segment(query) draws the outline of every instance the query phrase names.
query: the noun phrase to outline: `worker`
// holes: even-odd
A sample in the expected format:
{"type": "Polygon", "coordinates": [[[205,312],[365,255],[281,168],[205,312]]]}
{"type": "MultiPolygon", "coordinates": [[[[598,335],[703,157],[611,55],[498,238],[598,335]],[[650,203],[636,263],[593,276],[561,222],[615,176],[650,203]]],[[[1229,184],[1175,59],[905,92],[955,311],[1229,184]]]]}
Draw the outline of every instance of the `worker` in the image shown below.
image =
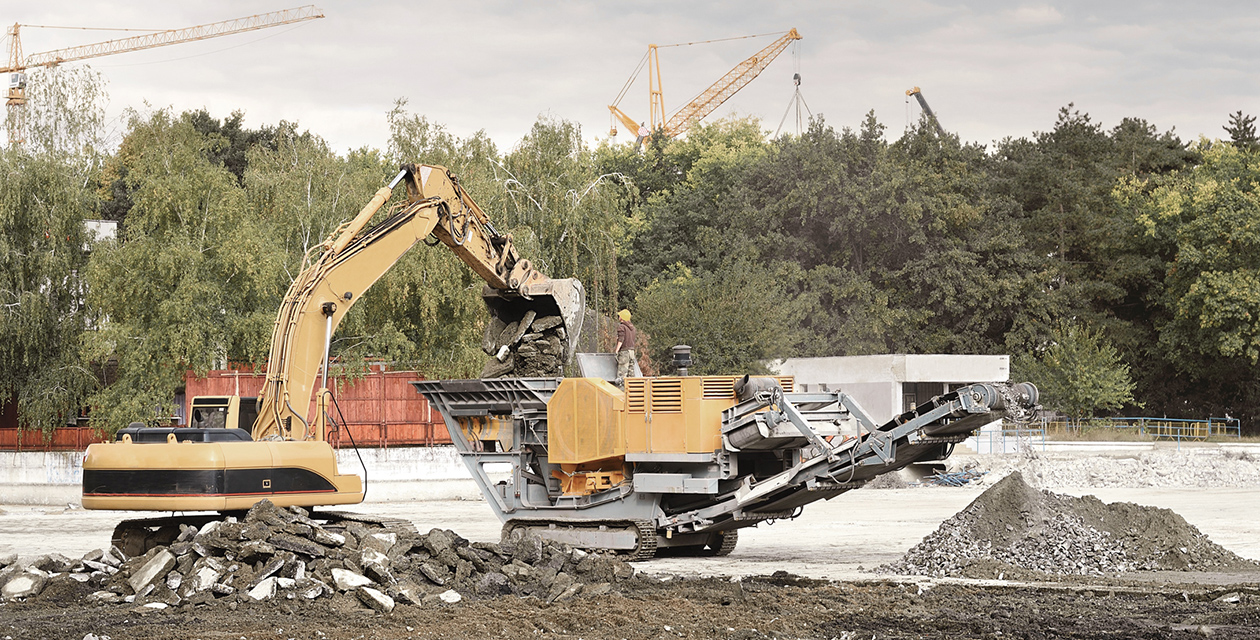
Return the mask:
{"type": "Polygon", "coordinates": [[[650,134],[650,130],[646,126],[645,122],[642,121],[637,133],[636,148],[642,146],[643,142],[650,134]]]}
{"type": "Polygon", "coordinates": [[[624,380],[633,370],[633,364],[635,360],[635,347],[637,339],[637,330],[631,322],[631,314],[629,310],[623,309],[617,313],[620,320],[617,329],[617,341],[615,351],[617,355],[617,376],[616,380],[618,384],[624,384],[624,380]]]}

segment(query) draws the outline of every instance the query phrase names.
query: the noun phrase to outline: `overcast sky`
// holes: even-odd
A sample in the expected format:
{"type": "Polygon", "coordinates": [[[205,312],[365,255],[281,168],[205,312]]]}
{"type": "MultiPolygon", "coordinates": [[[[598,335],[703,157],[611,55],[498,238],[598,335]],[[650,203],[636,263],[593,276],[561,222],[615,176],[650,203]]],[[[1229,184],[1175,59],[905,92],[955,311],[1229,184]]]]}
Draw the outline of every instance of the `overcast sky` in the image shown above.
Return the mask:
{"type": "MultiPolygon", "coordinates": [[[[1260,114],[1260,6],[1250,2],[949,2],[945,1],[831,2],[816,1],[662,2],[320,1],[325,19],[89,61],[108,81],[110,117],[129,107],[205,108],[218,118],[243,109],[250,128],[287,119],[324,137],[338,151],[362,147],[384,148],[388,135],[385,115],[397,99],[461,137],[482,129],[504,150],[510,149],[542,114],[576,121],[592,143],[609,135],[608,107],[651,43],[664,44],[798,29],[803,38],[709,118],[735,113],[759,117],[770,132],[777,127],[793,96],[792,73],[802,73],[801,92],[809,107],[835,127],[856,127],[871,108],[894,139],[919,112],[904,90],[918,85],[946,128],[968,141],[985,143],[1051,129],[1059,108],[1071,102],[1110,129],[1126,116],[1140,117],[1185,139],[1225,136],[1221,128],[1233,110],[1260,114]]],[[[0,23],[137,28],[177,28],[298,6],[301,0],[178,3],[169,1],[85,2],[0,0],[0,23]]],[[[665,106],[672,111],[773,39],[769,37],[661,50],[665,106]]],[[[22,45],[27,54],[134,34],[23,28],[22,45]]],[[[647,84],[643,76],[620,105],[635,118],[647,119],[647,84]]]]}

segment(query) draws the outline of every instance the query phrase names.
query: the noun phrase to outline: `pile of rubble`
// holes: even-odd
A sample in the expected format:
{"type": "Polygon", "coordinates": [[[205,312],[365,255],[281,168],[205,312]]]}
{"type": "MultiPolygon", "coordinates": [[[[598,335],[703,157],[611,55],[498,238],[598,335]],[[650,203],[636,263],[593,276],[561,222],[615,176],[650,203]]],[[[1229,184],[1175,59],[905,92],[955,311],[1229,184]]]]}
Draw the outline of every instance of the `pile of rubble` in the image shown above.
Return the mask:
{"type": "Polygon", "coordinates": [[[1077,498],[1031,488],[1017,471],[1002,479],[895,562],[880,568],[882,572],[924,575],[966,577],[1012,577],[1029,572],[1056,575],[1092,575],[1139,570],[1256,570],[1258,566],[1209,541],[1201,532],[1170,510],[1124,503],[1106,504],[1092,496],[1077,498]]]}
{"type": "Polygon", "coordinates": [[[1029,483],[1042,488],[1081,487],[1107,488],[1118,487],[1260,487],[1260,455],[1241,448],[1185,446],[1179,449],[1158,449],[1144,452],[1085,455],[1078,452],[1051,452],[1029,451],[1019,454],[972,456],[953,458],[951,471],[969,470],[990,472],[983,482],[993,483],[1013,471],[1020,471],[1029,483]]]}
{"type": "Polygon", "coordinates": [[[486,362],[480,377],[485,378],[512,377],[554,377],[562,375],[568,341],[561,315],[539,315],[531,309],[518,321],[507,323],[495,315],[487,325],[482,344],[483,352],[492,357],[486,362]]]}
{"type": "Polygon", "coordinates": [[[6,599],[36,597],[56,583],[71,583],[92,602],[159,609],[176,606],[226,604],[234,608],[240,603],[281,599],[300,602],[326,598],[340,599],[343,607],[363,605],[387,613],[399,604],[455,603],[464,598],[488,598],[509,594],[532,596],[551,602],[608,593],[614,583],[634,577],[634,568],[613,556],[586,552],[518,533],[500,544],[469,542],[453,532],[435,529],[424,535],[351,521],[323,525],[300,507],[282,509],[265,500],[252,508],[243,520],[214,520],[199,528],[183,525],[179,537],[168,546],[160,546],[139,557],[128,558],[116,548],[94,551],[75,561],[58,555],[43,556],[27,563],[17,563],[15,557],[0,558],[0,590],[6,599]]]}

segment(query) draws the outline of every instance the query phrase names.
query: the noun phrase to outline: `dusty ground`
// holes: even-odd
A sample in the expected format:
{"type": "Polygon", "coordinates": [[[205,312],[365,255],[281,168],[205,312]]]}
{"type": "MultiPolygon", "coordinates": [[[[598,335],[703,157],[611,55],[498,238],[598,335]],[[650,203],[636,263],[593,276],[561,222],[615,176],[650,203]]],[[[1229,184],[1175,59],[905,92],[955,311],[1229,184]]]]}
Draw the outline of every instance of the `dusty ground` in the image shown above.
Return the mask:
{"type": "MultiPolygon", "coordinates": [[[[200,607],[141,612],[127,606],[83,606],[80,593],[48,589],[36,601],[0,604],[0,640],[35,638],[200,638],[474,638],[481,637],[682,638],[1191,638],[1260,638],[1260,573],[1135,573],[1037,583],[879,576],[865,571],[896,559],[982,493],[979,487],[856,491],[807,509],[800,519],[743,531],[739,547],[728,559],[668,558],[637,564],[643,575],[606,596],[552,604],[513,597],[426,607],[400,605],[391,615],[379,615],[346,600],[300,606],[293,602],[241,603],[236,609],[200,607]],[[769,576],[777,571],[829,581],[769,576]]],[[[1254,523],[1260,510],[1260,491],[1234,488],[1058,488],[1074,495],[1094,494],[1105,501],[1127,501],[1173,509],[1216,542],[1246,558],[1260,559],[1260,540],[1254,523]]],[[[54,551],[73,556],[103,546],[120,514],[55,508],[0,507],[0,554],[18,552],[25,556],[54,551]]],[[[361,510],[410,518],[422,529],[451,527],[472,540],[495,541],[499,525],[478,501],[366,505],[361,510]]]]}
{"type": "Polygon", "coordinates": [[[643,578],[610,595],[555,604],[509,597],[428,608],[401,606],[388,616],[346,606],[295,607],[288,603],[241,604],[238,609],[187,609],[141,613],[129,608],[74,606],[72,594],[63,594],[66,603],[53,600],[0,606],[0,634],[9,639],[83,638],[90,634],[113,638],[177,639],[300,638],[341,639],[376,638],[538,638],[575,637],[596,639],[699,638],[1175,638],[1257,638],[1260,634],[1260,580],[1244,587],[1206,588],[1196,585],[1030,586],[1026,585],[827,582],[778,578],[747,578],[739,581],[713,578],[657,582],[643,578]]]}

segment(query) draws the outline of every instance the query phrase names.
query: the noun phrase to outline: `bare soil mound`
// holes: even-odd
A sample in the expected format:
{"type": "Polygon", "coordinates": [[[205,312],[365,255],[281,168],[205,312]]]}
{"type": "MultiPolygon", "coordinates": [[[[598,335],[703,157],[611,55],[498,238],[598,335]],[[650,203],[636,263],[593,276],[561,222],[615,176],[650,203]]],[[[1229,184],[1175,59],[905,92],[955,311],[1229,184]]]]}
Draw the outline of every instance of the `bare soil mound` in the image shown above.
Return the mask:
{"type": "Polygon", "coordinates": [[[1107,504],[1093,496],[1071,497],[1029,487],[1017,471],[1002,479],[895,562],[880,568],[881,572],[962,577],[1030,577],[1029,572],[1053,575],[1090,575],[1141,570],[1252,571],[1260,566],[1213,543],[1195,527],[1170,510],[1127,503],[1107,504]]]}

